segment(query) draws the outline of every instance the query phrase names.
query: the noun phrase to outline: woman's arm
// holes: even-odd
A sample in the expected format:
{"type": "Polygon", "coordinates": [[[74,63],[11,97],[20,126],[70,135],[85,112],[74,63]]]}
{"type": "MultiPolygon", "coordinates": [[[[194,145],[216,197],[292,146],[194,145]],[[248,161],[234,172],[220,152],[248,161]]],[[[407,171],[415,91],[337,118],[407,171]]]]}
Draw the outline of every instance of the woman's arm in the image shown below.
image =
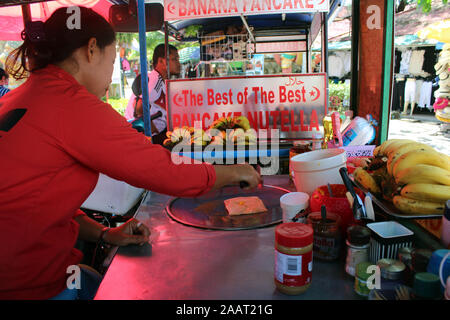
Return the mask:
{"type": "MultiPolygon", "coordinates": [[[[142,245],[149,241],[150,231],[144,224],[139,224],[139,221],[135,219],[131,219],[119,227],[113,228],[107,231],[103,238],[105,242],[113,245],[122,246],[130,244],[138,244],[142,245]]],[[[90,242],[96,242],[100,240],[100,237],[105,226],[88,217],[87,215],[79,215],[74,218],[79,225],[79,239],[90,242]]]]}

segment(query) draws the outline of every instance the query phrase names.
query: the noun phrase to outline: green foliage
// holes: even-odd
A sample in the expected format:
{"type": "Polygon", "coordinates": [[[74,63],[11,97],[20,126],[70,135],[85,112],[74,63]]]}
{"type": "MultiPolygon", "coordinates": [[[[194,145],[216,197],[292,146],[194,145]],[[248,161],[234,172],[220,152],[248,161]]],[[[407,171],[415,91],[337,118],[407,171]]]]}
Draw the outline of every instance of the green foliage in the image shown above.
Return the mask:
{"type": "Polygon", "coordinates": [[[328,88],[329,94],[329,109],[333,109],[343,113],[348,107],[346,104],[344,107],[344,101],[348,102],[350,98],[350,85],[342,82],[337,83],[337,84],[330,80],[328,88]]]}
{"type": "Polygon", "coordinates": [[[197,37],[198,32],[201,30],[202,26],[200,25],[192,25],[185,28],[184,35],[186,37],[197,37]]]}
{"type": "MultiPolygon", "coordinates": [[[[109,98],[107,103],[109,103],[117,112],[123,116],[124,116],[126,108],[128,103],[128,99],[122,98],[109,98]]],[[[104,97],[103,96],[102,101],[106,102],[106,98],[104,97]]]]}
{"type": "MultiPolygon", "coordinates": [[[[418,7],[422,9],[423,12],[427,13],[431,11],[432,7],[432,0],[416,0],[417,2],[418,7]]],[[[443,5],[448,3],[448,0],[442,0],[443,5]]]]}

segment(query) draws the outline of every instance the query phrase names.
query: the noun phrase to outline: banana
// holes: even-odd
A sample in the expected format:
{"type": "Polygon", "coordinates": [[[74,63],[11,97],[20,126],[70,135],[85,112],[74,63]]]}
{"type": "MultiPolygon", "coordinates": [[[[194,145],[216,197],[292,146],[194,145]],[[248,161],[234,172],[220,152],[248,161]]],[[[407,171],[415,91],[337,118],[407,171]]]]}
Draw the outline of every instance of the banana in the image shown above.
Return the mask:
{"type": "Polygon", "coordinates": [[[373,154],[376,157],[380,156],[384,156],[384,149],[392,143],[396,142],[397,141],[401,139],[390,139],[392,140],[387,140],[385,141],[379,146],[374,149],[373,154]]]}
{"type": "Polygon", "coordinates": [[[450,199],[450,186],[448,186],[433,184],[418,183],[416,184],[409,184],[402,188],[401,193],[402,196],[411,199],[419,200],[446,203],[444,202],[450,199]]]}
{"type": "Polygon", "coordinates": [[[394,206],[398,209],[403,213],[408,214],[443,214],[444,210],[444,203],[437,203],[433,202],[416,200],[407,198],[400,196],[394,196],[393,201],[394,206]]]}
{"type": "Polygon", "coordinates": [[[245,131],[250,129],[250,123],[247,117],[243,116],[239,116],[234,118],[235,125],[241,128],[245,131]]]}
{"type": "Polygon", "coordinates": [[[426,150],[435,151],[433,147],[426,145],[422,143],[415,142],[413,143],[403,144],[395,150],[391,151],[388,156],[388,160],[387,167],[388,173],[392,175],[393,168],[398,159],[404,154],[405,154],[410,151],[415,150],[426,150]]]}
{"type": "Polygon", "coordinates": [[[368,189],[371,193],[377,194],[381,193],[381,189],[380,188],[371,174],[370,175],[367,171],[360,167],[357,167],[353,173],[354,176],[356,181],[361,184],[364,188],[368,189]]]}
{"type": "Polygon", "coordinates": [[[205,146],[208,144],[211,139],[208,134],[207,134],[201,129],[195,129],[192,135],[191,142],[191,144],[205,146]]]}
{"type": "Polygon", "coordinates": [[[402,146],[405,145],[412,143],[416,143],[417,142],[412,140],[406,139],[400,139],[398,140],[393,142],[386,147],[383,152],[384,152],[384,155],[389,156],[389,154],[393,151],[395,151],[402,146]]]}
{"type": "Polygon", "coordinates": [[[184,142],[187,144],[189,144],[191,140],[191,135],[189,130],[185,128],[178,128],[178,127],[174,129],[170,136],[171,141],[176,144],[180,142],[184,142]]]}
{"type": "Polygon", "coordinates": [[[397,176],[398,173],[407,168],[414,166],[418,164],[427,164],[436,166],[448,171],[450,171],[450,159],[447,155],[440,153],[436,151],[424,150],[412,150],[401,156],[396,162],[393,168],[392,172],[393,176],[397,176]]]}
{"type": "Polygon", "coordinates": [[[424,164],[417,164],[417,165],[407,168],[399,172],[395,177],[396,183],[400,185],[412,184],[417,183],[432,183],[445,185],[450,186],[450,171],[445,170],[441,168],[435,166],[424,164]]]}

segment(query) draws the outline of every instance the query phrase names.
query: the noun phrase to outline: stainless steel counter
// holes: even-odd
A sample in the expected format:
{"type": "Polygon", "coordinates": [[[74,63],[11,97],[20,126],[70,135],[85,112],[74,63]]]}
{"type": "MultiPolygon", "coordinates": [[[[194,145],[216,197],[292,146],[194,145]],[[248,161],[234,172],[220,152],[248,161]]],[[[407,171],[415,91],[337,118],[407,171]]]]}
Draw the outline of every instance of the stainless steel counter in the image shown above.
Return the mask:
{"type": "MultiPolygon", "coordinates": [[[[171,299],[190,300],[236,300],[307,299],[360,299],[353,289],[354,279],[344,272],[345,256],[335,262],[323,262],[315,260],[313,264],[312,284],[306,293],[298,296],[288,296],[277,292],[274,283],[274,234],[275,226],[251,230],[231,231],[221,231],[201,229],[186,226],[174,221],[166,214],[165,207],[172,198],[168,196],[149,192],[138,209],[135,217],[148,225],[152,232],[152,244],[141,247],[131,246],[119,248],[102,282],[95,299],[150,299],[167,300],[171,299]]],[[[264,184],[277,185],[293,190],[293,185],[289,186],[287,175],[265,177],[264,184]]]]}

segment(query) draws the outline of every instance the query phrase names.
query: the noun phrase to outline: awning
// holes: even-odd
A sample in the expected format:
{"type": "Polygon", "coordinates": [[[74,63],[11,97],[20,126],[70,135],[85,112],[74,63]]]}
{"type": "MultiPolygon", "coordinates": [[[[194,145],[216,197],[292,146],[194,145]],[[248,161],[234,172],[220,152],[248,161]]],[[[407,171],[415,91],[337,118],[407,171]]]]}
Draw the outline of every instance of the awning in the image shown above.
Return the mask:
{"type": "Polygon", "coordinates": [[[439,42],[450,43],[450,19],[445,19],[447,20],[440,21],[431,25],[430,25],[423,29],[418,31],[417,34],[420,38],[425,39],[431,39],[439,41],[439,42]]]}
{"type": "MultiPolygon", "coordinates": [[[[84,6],[92,9],[107,19],[109,15],[109,9],[112,3],[107,0],[57,0],[51,1],[30,4],[31,16],[33,21],[44,21],[56,10],[61,7],[75,6],[84,6]]],[[[22,14],[22,10],[20,5],[13,5],[15,6],[0,7],[0,40],[9,41],[21,41],[21,33],[24,28],[22,14]]],[[[122,1],[114,1],[118,3],[122,1]]]]}

